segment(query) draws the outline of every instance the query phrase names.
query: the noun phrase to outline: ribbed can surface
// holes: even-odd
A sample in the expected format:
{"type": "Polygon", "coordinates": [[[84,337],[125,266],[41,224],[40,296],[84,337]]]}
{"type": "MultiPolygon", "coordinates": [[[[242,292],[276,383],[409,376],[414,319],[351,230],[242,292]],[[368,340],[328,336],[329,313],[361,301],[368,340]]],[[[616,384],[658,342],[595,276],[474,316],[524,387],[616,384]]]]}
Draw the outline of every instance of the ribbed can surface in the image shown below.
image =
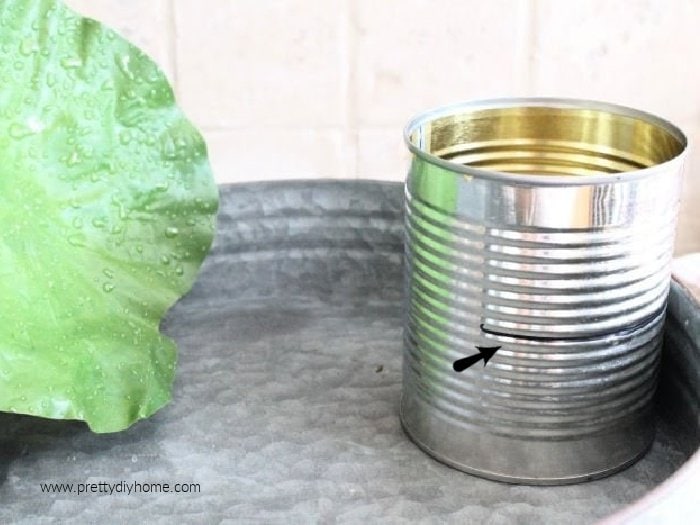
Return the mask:
{"type": "Polygon", "coordinates": [[[417,444],[437,458],[463,470],[501,480],[531,483],[565,483],[598,477],[625,467],[645,452],[655,434],[651,406],[657,374],[686,139],[679,130],[661,119],[630,109],[595,102],[530,99],[466,104],[429,113],[413,121],[406,130],[407,141],[414,154],[406,186],[406,302],[404,332],[404,380],[401,416],[404,427],[417,444]],[[459,371],[456,361],[498,347],[491,358],[459,371]]]}

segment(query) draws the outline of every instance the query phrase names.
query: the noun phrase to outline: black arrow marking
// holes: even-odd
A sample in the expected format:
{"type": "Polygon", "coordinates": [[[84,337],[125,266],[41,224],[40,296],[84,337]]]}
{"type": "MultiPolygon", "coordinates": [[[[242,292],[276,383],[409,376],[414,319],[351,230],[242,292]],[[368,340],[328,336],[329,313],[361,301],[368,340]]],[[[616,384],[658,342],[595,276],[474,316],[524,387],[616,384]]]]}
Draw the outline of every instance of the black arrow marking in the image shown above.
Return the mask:
{"type": "Polygon", "coordinates": [[[540,335],[514,334],[502,332],[487,328],[484,324],[479,325],[482,333],[494,336],[506,337],[537,342],[564,341],[587,341],[594,337],[600,338],[611,336],[623,337],[633,333],[653,322],[663,314],[663,308],[652,313],[641,320],[623,329],[619,330],[615,329],[581,336],[564,336],[556,334],[552,335],[540,335]]]}
{"type": "Polygon", "coordinates": [[[484,367],[493,356],[502,346],[487,347],[475,346],[480,353],[456,360],[453,364],[453,369],[457,372],[461,372],[483,359],[484,367]]]}

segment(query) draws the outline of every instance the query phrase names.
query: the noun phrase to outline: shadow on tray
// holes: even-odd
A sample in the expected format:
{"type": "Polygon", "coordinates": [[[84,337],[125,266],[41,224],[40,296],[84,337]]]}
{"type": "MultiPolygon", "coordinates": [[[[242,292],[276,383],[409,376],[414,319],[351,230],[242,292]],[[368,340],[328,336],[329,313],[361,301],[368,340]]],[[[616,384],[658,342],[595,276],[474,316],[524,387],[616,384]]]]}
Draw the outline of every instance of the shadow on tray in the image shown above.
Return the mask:
{"type": "Polygon", "coordinates": [[[108,434],[95,434],[81,421],[54,420],[0,412],[0,487],[5,483],[11,464],[25,457],[41,456],[43,453],[72,455],[77,453],[90,456],[101,454],[115,446],[122,445],[147,439],[154,433],[155,425],[143,422],[124,432],[108,434]]]}

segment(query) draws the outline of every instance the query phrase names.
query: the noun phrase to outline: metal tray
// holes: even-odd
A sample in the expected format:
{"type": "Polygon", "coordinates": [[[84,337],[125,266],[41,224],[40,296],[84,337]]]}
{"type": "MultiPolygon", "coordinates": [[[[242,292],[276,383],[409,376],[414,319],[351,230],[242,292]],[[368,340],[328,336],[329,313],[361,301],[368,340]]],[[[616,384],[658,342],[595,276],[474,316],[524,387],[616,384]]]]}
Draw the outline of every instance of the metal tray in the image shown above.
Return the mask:
{"type": "Polygon", "coordinates": [[[700,309],[677,284],[672,291],[659,404],[661,416],[656,440],[648,454],[632,467],[606,479],[565,487],[528,487],[483,480],[446,467],[425,455],[403,435],[397,415],[401,388],[402,192],[401,184],[351,181],[254,183],[221,187],[222,203],[216,244],[193,291],[171,311],[163,327],[180,345],[180,360],[173,402],[154,417],[116,435],[93,435],[83,424],[0,414],[0,522],[46,522],[70,519],[106,523],[156,522],[169,523],[265,522],[296,523],[318,522],[529,523],[590,523],[619,511],[611,520],[644,523],[674,523],[695,507],[700,477],[699,456],[687,461],[699,442],[700,309]],[[42,493],[40,483],[101,482],[199,483],[200,493],[84,495],[42,493]],[[657,487],[682,466],[669,482],[657,487]]]}

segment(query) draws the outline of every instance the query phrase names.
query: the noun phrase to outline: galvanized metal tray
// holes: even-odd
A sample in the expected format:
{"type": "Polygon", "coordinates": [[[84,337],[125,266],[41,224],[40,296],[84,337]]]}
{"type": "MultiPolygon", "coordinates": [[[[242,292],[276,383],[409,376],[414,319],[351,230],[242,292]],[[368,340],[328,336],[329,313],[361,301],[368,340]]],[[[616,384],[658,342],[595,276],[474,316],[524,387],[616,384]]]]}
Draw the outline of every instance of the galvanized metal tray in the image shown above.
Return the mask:
{"type": "Polygon", "coordinates": [[[180,359],[174,402],[154,417],[120,434],[94,435],[82,424],[0,414],[0,522],[46,522],[78,519],[84,522],[123,523],[144,521],[166,523],[268,522],[293,523],[321,522],[526,523],[590,523],[620,511],[610,519],[646,523],[676,522],[681,514],[694,508],[700,478],[699,457],[688,460],[699,444],[700,311],[678,285],[672,290],[659,403],[661,416],[656,439],[648,455],[630,468],[603,480],[563,487],[525,487],[478,479],[440,464],[421,452],[401,431],[398,414],[401,387],[402,193],[401,184],[350,181],[257,183],[222,187],[222,204],[216,244],[193,291],[172,310],[163,328],[180,343],[180,359]],[[123,483],[199,483],[200,492],[95,495],[44,493],[40,483],[123,483]]]}

